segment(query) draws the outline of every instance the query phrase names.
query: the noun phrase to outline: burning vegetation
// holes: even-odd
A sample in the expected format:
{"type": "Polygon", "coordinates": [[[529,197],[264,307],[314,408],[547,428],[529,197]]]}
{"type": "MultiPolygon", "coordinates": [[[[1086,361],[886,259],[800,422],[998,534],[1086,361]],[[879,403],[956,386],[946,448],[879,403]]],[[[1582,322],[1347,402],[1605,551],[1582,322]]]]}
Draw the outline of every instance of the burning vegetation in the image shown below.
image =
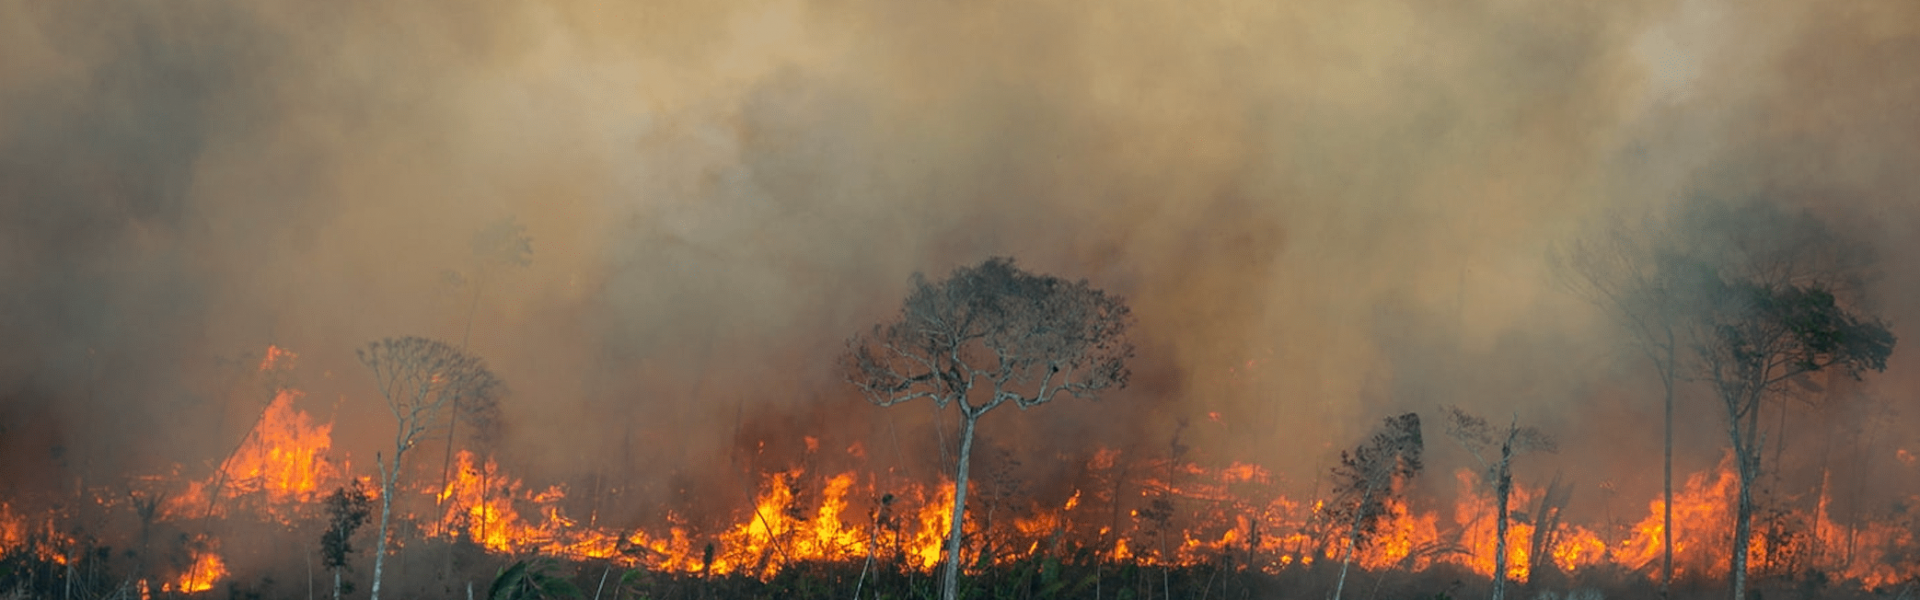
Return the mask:
{"type": "MultiPolygon", "coordinates": [[[[792,455],[768,454],[771,439],[743,433],[753,455],[741,472],[709,475],[740,486],[732,501],[670,504],[643,514],[610,507],[601,482],[528,479],[495,444],[506,386],[479,357],[443,342],[416,337],[379,339],[359,352],[393,418],[393,444],[376,453],[374,473],[358,472],[335,446],[336,423],[310,414],[298,385],[299,354],[269,345],[249,374],[264,398],[244,436],[198,478],[181,466],[114,485],[78,485],[68,497],[0,501],[0,582],[14,590],[151,597],[288,593],[269,586],[301,575],[267,558],[297,546],[309,594],[324,586],[341,598],[366,585],[375,599],[390,575],[406,596],[483,585],[491,594],[594,595],[807,596],[848,588],[873,594],[1044,597],[1203,597],[1329,591],[1335,599],[1384,586],[1485,580],[1497,600],[1509,589],[1707,590],[1729,580],[1870,593],[1909,590],[1920,581],[1918,496],[1881,511],[1833,509],[1841,489],[1829,464],[1814,487],[1791,491],[1782,483],[1779,451],[1763,463],[1760,410],[1829,389],[1883,368],[1894,339],[1878,321],[1848,311],[1820,270],[1766,279],[1786,269],[1700,278],[1696,266],[1654,262],[1611,289],[1707,297],[1696,314],[1669,315],[1671,298],[1626,309],[1661,312],[1662,324],[1694,336],[1695,368],[1729,404],[1733,446],[1716,468],[1684,475],[1670,497],[1601,499],[1625,513],[1600,520],[1576,518],[1576,486],[1556,475],[1543,484],[1515,476],[1522,454],[1560,449],[1553,433],[1512,420],[1506,427],[1450,405],[1436,413],[1472,462],[1437,467],[1419,412],[1391,417],[1319,472],[1289,477],[1255,461],[1206,459],[1191,451],[1189,422],[1177,418],[1166,446],[1087,447],[1048,456],[1039,472],[1022,466],[1038,459],[995,444],[975,461],[975,425],[1001,403],[1035,409],[1061,395],[1087,398],[1128,384],[1132,314],[1123,300],[1086,284],[1022,272],[1008,259],[992,259],[938,281],[917,278],[899,319],[852,338],[840,365],[849,383],[875,406],[929,398],[940,461],[930,477],[873,461],[863,439],[839,447],[803,431],[792,455]],[[948,442],[938,416],[957,411],[959,437],[948,442]]],[[[1672,359],[1682,347],[1670,341],[1648,353],[1672,359]]],[[[1670,261],[1658,252],[1629,259],[1670,261]]]]}
{"type": "MultiPolygon", "coordinates": [[[[1151,588],[1176,595],[1326,572],[1347,560],[1371,582],[1392,573],[1457,573],[1490,578],[1495,568],[1496,497],[1475,468],[1458,467],[1450,478],[1457,500],[1445,507],[1404,469],[1352,502],[1372,503],[1367,527],[1352,526],[1357,504],[1339,511],[1340,485],[1312,496],[1288,496],[1279,477],[1254,463],[1201,464],[1176,456],[1151,456],[1098,447],[1071,461],[1075,478],[1065,498],[1018,494],[1018,484],[989,476],[967,522],[961,553],[966,573],[1007,585],[1012,572],[1042,577],[1018,585],[1078,577],[1052,591],[1073,596],[1093,585],[1151,588]]],[[[621,594],[686,586],[710,590],[783,584],[807,572],[830,585],[929,586],[941,558],[954,490],[951,481],[916,481],[866,469],[823,470],[816,440],[796,465],[756,476],[752,500],[723,511],[669,512],[661,523],[621,526],[602,524],[570,514],[569,485],[533,485],[475,449],[459,450],[445,486],[422,478],[398,491],[396,553],[436,547],[475,560],[515,561],[541,556],[578,569],[584,586],[618,573],[611,585],[621,594]]],[[[296,407],[299,391],[278,389],[251,433],[208,481],[155,475],[139,478],[149,495],[122,499],[106,488],[84,490],[93,502],[31,513],[0,503],[0,544],[15,588],[59,589],[72,584],[99,590],[120,559],[77,525],[87,513],[146,510],[150,529],[215,532],[234,522],[271,523],[293,544],[298,532],[316,532],[340,493],[373,488],[329,455],[331,426],[296,407]]],[[[1663,508],[1660,498],[1643,501],[1644,514],[1598,525],[1566,522],[1571,487],[1556,480],[1543,488],[1514,483],[1505,545],[1507,576],[1517,586],[1548,576],[1557,581],[1619,576],[1651,584],[1658,579],[1663,508]]],[[[1811,572],[1866,589],[1894,589],[1920,578],[1920,564],[1911,559],[1920,522],[1904,512],[1845,522],[1830,514],[1832,486],[1823,484],[1818,496],[1771,506],[1750,547],[1757,573],[1786,577],[1811,572]]],[[[1717,469],[1687,475],[1674,510],[1676,578],[1693,583],[1716,580],[1728,559],[1737,477],[1729,458],[1717,469]]],[[[194,532],[175,541],[146,540],[147,552],[174,556],[173,562],[139,562],[145,575],[124,584],[146,597],[203,594],[233,581],[220,536],[194,532]]],[[[1364,464],[1377,449],[1353,454],[1351,485],[1368,481],[1364,464]]],[[[858,462],[865,451],[855,446],[838,458],[858,462]]]]}
{"type": "Polygon", "coordinates": [[[861,0],[574,2],[0,1],[0,598],[415,598],[1295,598],[1920,598],[1920,354],[1899,346],[1920,321],[1920,20],[1912,2],[1229,1],[926,3],[861,0]]]}
{"type": "MultiPolygon", "coordinates": [[[[464,450],[457,453],[455,475],[445,487],[426,483],[404,490],[402,522],[415,523],[417,535],[398,544],[405,550],[439,543],[506,560],[532,556],[648,574],[648,581],[777,580],[784,574],[837,563],[897,574],[930,573],[939,561],[953,493],[951,483],[915,482],[866,471],[814,472],[802,466],[761,475],[751,505],[743,503],[721,520],[698,522],[672,515],[665,523],[634,527],[597,526],[568,515],[566,485],[530,486],[494,461],[464,450]]],[[[1240,577],[1280,576],[1340,563],[1346,546],[1347,521],[1326,508],[1331,497],[1287,497],[1273,474],[1256,464],[1234,463],[1212,466],[1098,448],[1079,460],[1080,484],[1062,501],[1014,497],[994,499],[1004,512],[988,520],[969,520],[962,557],[970,573],[985,574],[1026,564],[1238,573],[1240,577]]],[[[340,468],[313,453],[326,447],[329,426],[282,404],[285,393],[264,414],[256,436],[228,461],[227,484],[160,479],[176,495],[154,524],[217,529],[219,520],[275,521],[294,530],[323,517],[322,491],[354,484],[340,468]]],[[[1920,565],[1908,559],[1920,521],[1896,518],[1841,523],[1826,511],[1831,499],[1825,492],[1804,507],[1782,507],[1763,522],[1751,548],[1759,572],[1785,574],[1814,571],[1868,588],[1897,586],[1920,576],[1920,565]]],[[[1383,494],[1377,524],[1365,531],[1352,563],[1368,573],[1417,572],[1449,568],[1486,577],[1494,572],[1494,497],[1472,468],[1453,473],[1459,501],[1444,508],[1411,495],[1406,482],[1383,494]]],[[[1558,482],[1546,488],[1514,486],[1512,526],[1507,529],[1508,578],[1520,585],[1542,574],[1626,573],[1650,581],[1658,576],[1661,500],[1647,500],[1644,515],[1630,525],[1595,528],[1558,519],[1570,498],[1558,482]]],[[[60,586],[110,562],[72,529],[76,508],[29,514],[0,503],[0,536],[15,585],[60,586]]],[[[1676,499],[1676,562],[1681,580],[1714,578],[1726,561],[1735,475],[1727,463],[1717,470],[1691,474],[1676,499]]],[[[190,558],[157,581],[139,580],[138,587],[163,594],[207,592],[231,577],[218,538],[197,534],[183,544],[190,558]]],[[[101,510],[125,507],[100,496],[101,510]]]]}
{"type": "MultiPolygon", "coordinates": [[[[1542,486],[1515,477],[1516,456],[1559,449],[1555,436],[1535,426],[1499,425],[1453,406],[1441,409],[1446,434],[1474,459],[1437,478],[1426,471],[1433,458],[1419,413],[1395,415],[1304,486],[1256,462],[1210,461],[1191,453],[1188,422],[1180,418],[1165,449],[1096,447],[1050,456],[1049,481],[1026,481],[1019,454],[1000,446],[974,462],[975,422],[1003,401],[1026,408],[1127,384],[1130,311],[1121,299],[1079,283],[1021,272],[1007,259],[993,259],[934,283],[918,278],[899,320],[854,338],[841,364],[850,382],[876,406],[930,398],[937,415],[954,406],[962,422],[936,477],[914,477],[872,461],[862,440],[838,449],[805,432],[795,455],[775,459],[758,438],[734,503],[666,505],[642,520],[610,518],[599,493],[578,494],[578,482],[533,480],[505,466],[493,440],[506,387],[477,356],[425,338],[387,338],[360,352],[395,420],[394,445],[377,454],[375,474],[358,473],[334,447],[335,425],[303,409],[296,352],[269,345],[252,371],[266,396],[245,436],[201,478],[182,476],[183,468],[131,478],[125,488],[80,485],[71,496],[30,509],[0,502],[0,581],[17,590],[81,589],[83,594],[194,596],[225,587],[230,594],[272,594],[270,576],[245,584],[246,569],[286,574],[286,567],[256,560],[262,554],[300,546],[309,594],[316,585],[313,558],[337,598],[354,592],[369,561],[371,597],[391,574],[416,595],[425,580],[447,592],[482,583],[491,594],[580,595],[591,580],[596,595],[809,595],[849,586],[875,594],[1103,597],[1108,593],[1154,597],[1269,594],[1325,586],[1334,598],[1398,578],[1409,584],[1449,577],[1486,581],[1497,599],[1510,587],[1546,590],[1580,585],[1635,589],[1708,589],[1730,578],[1873,593],[1907,589],[1920,581],[1913,497],[1885,511],[1836,516],[1833,472],[1822,470],[1818,487],[1792,494],[1752,488],[1765,463],[1751,447],[1757,412],[1735,412],[1734,447],[1715,469],[1688,474],[1671,498],[1619,499],[1627,514],[1597,522],[1570,518],[1577,488],[1557,475],[1542,486]],[[418,450],[442,440],[445,460],[437,479],[418,450]],[[136,534],[97,528],[110,523],[137,523],[136,534]]],[[[1893,340],[1877,322],[1848,313],[1819,282],[1785,277],[1775,282],[1688,291],[1727,296],[1695,320],[1701,356],[1740,364],[1710,364],[1718,389],[1755,408],[1788,389],[1823,389],[1807,377],[1838,364],[1846,377],[1882,367],[1893,340]]]]}

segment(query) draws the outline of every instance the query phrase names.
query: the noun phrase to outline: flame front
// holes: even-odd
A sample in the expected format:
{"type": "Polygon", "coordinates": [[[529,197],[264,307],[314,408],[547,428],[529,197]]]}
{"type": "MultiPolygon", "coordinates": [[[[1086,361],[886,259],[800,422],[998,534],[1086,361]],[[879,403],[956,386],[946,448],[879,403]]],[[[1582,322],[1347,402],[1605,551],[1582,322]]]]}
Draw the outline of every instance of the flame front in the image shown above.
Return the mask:
{"type": "MultiPolygon", "coordinates": [[[[751,504],[690,519],[670,512],[663,524],[622,529],[582,523],[566,514],[564,485],[531,486],[503,470],[493,458],[462,449],[444,486],[424,478],[397,506],[426,508],[424,533],[431,539],[469,543],[493,554],[601,561],[664,572],[768,578],[795,564],[875,560],[925,572],[940,565],[952,516],[953,483],[904,481],[856,468],[826,473],[799,466],[755,476],[751,504]]],[[[976,486],[960,551],[965,565],[1002,565],[1043,555],[1173,567],[1212,565],[1232,556],[1232,564],[1269,573],[1342,558],[1347,532],[1326,511],[1328,498],[1289,498],[1263,466],[1233,462],[1215,468],[1161,458],[1129,459],[1118,449],[1099,448],[1078,465],[1084,477],[1052,502],[976,486]]],[[[285,525],[315,517],[320,495],[346,480],[347,467],[330,461],[332,427],[296,408],[302,392],[281,386],[236,451],[202,480],[173,475],[136,478],[143,490],[102,504],[164,497],[155,520],[190,523],[255,511],[285,525]]],[[[1816,496],[1773,501],[1766,522],[1756,522],[1751,555],[1754,572],[1781,574],[1812,568],[1868,587],[1887,586],[1920,578],[1920,566],[1908,559],[1920,524],[1900,510],[1843,521],[1831,514],[1831,484],[1823,481],[1816,496]]],[[[1432,506],[1415,490],[1395,489],[1378,529],[1353,557],[1357,567],[1419,571],[1437,565],[1457,565],[1485,577],[1495,570],[1496,498],[1472,470],[1460,470],[1453,506],[1432,506]]],[[[1545,490],[1516,484],[1512,490],[1506,549],[1508,578],[1524,583],[1546,569],[1569,573],[1605,566],[1657,580],[1664,504],[1655,498],[1632,525],[1598,530],[1547,516],[1545,490]]],[[[1694,579],[1724,576],[1738,481],[1728,459],[1715,469],[1690,475],[1673,500],[1675,575],[1694,579]]],[[[65,566],[85,557],[84,545],[60,524],[77,522],[72,502],[42,512],[22,511],[17,502],[0,502],[0,552],[65,566]]],[[[228,575],[215,539],[203,535],[192,541],[192,566],[155,580],[163,591],[203,592],[228,575]]],[[[295,354],[270,346],[259,368],[273,374],[290,368],[295,354]]],[[[818,438],[804,439],[809,456],[826,446],[818,438]]],[[[845,454],[863,461],[866,451],[856,443],[845,454]]]]}
{"type": "Polygon", "coordinates": [[[311,502],[325,485],[339,478],[339,470],[327,460],[326,455],[331,447],[331,424],[315,425],[308,414],[294,409],[293,404],[302,394],[297,390],[281,389],[264,412],[259,422],[240,449],[223,466],[228,483],[225,492],[231,497],[257,492],[264,493],[275,503],[311,502]]]}

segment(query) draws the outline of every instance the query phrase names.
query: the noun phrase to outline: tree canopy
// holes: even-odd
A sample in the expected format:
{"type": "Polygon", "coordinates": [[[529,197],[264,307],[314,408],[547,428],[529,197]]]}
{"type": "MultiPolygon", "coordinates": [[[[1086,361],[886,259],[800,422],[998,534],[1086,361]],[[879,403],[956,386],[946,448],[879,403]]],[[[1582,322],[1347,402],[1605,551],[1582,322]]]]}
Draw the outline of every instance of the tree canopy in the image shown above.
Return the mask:
{"type": "Polygon", "coordinates": [[[1060,391],[1078,397],[1092,397],[1101,390],[1125,386],[1131,373],[1125,365],[1135,349],[1125,334],[1133,319],[1123,299],[1092,287],[1084,280],[1072,282],[1056,277],[1030,274],[1015,267],[1011,258],[993,258],[977,266],[958,268],[945,280],[933,284],[918,274],[897,318],[854,337],[844,361],[848,379],[873,403],[884,406],[926,397],[942,407],[957,401],[968,414],[978,414],[1009,401],[1024,408],[1049,401],[1060,391]],[[985,397],[970,399],[971,393],[990,389],[985,397]]]}

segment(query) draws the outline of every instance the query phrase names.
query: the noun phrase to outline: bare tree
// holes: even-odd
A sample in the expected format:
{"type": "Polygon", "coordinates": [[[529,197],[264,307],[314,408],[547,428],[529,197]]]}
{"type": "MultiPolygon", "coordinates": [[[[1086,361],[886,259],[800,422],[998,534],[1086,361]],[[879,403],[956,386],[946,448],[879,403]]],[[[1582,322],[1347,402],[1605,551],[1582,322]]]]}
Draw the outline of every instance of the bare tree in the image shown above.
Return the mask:
{"type": "MultiPolygon", "coordinates": [[[[1484,481],[1493,484],[1496,497],[1495,562],[1491,600],[1503,600],[1507,575],[1507,537],[1510,499],[1512,490],[1511,461],[1518,454],[1535,451],[1557,452],[1557,443],[1552,437],[1532,426],[1518,426],[1516,417],[1504,431],[1496,429],[1484,419],[1454,406],[1446,406],[1441,408],[1446,422],[1447,434],[1466,448],[1481,466],[1484,481]],[[1492,454],[1497,449],[1497,458],[1492,454]]],[[[1533,554],[1533,561],[1539,562],[1541,554],[1533,554]]]]}
{"type": "MultiPolygon", "coordinates": [[[[446,278],[456,286],[471,287],[471,297],[460,349],[464,351],[470,342],[473,325],[483,290],[496,274],[509,268],[524,268],[531,265],[532,243],[525,226],[511,215],[477,232],[471,243],[472,266],[467,272],[449,271],[446,278]]],[[[461,421],[465,420],[476,429],[469,435],[480,440],[490,439],[497,416],[497,405],[479,400],[463,404],[462,399],[456,398],[452,418],[449,422],[443,460],[441,488],[445,489],[449,483],[455,444],[455,433],[461,421]]]]}
{"type": "Polygon", "coordinates": [[[1034,275],[1016,268],[1010,258],[992,258],[978,266],[958,268],[945,280],[930,283],[918,274],[897,318],[850,339],[842,363],[846,378],[876,405],[887,406],[924,398],[941,409],[955,404],[961,416],[953,511],[948,534],[942,598],[948,600],[956,598],[970,460],[976,425],[982,414],[1009,402],[1023,409],[1051,401],[1060,393],[1091,399],[1104,389],[1125,387],[1130,373],[1125,364],[1134,351],[1125,334],[1133,320],[1123,299],[1091,287],[1086,281],[1072,282],[1055,277],[1034,275]]]}
{"type": "Polygon", "coordinates": [[[1346,577],[1355,554],[1369,541],[1388,511],[1387,501],[1392,497],[1395,480],[1406,481],[1423,469],[1422,457],[1424,447],[1419,416],[1414,412],[1398,416],[1386,418],[1381,426],[1367,441],[1350,452],[1342,451],[1340,465],[1333,470],[1333,499],[1327,504],[1328,518],[1349,523],[1347,538],[1333,600],[1341,600],[1346,577]]]}
{"type": "Polygon", "coordinates": [[[448,426],[451,417],[447,408],[464,399],[474,404],[495,402],[504,390],[504,385],[488,370],[483,361],[439,341],[416,337],[379,339],[356,351],[360,361],[372,371],[379,390],[396,420],[393,457],[387,462],[376,456],[381,478],[381,514],[371,592],[371,600],[379,600],[393,499],[396,492],[405,453],[437,428],[448,426]]]}
{"type": "Polygon", "coordinates": [[[1684,270],[1685,261],[1675,260],[1674,235],[1652,222],[1643,223],[1639,233],[1618,220],[1608,223],[1606,229],[1593,237],[1576,240],[1568,247],[1556,249],[1551,258],[1561,282],[1580,297],[1607,312],[1627,331],[1636,347],[1653,366],[1662,386],[1664,415],[1662,475],[1663,488],[1661,597],[1669,596],[1673,573],[1672,536],[1674,416],[1675,393],[1682,364],[1683,337],[1689,312],[1698,305],[1693,273],[1684,270]]]}

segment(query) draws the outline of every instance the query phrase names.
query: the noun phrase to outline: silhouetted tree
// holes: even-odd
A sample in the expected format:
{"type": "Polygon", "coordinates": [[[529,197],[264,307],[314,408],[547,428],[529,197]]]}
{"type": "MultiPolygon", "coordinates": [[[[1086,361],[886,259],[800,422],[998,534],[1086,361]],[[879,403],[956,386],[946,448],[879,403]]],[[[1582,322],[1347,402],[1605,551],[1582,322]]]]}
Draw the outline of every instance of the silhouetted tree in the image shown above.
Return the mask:
{"type": "MultiPolygon", "coordinates": [[[[1507,537],[1510,499],[1512,490],[1511,461],[1517,454],[1534,451],[1555,452],[1558,444],[1552,437],[1531,426],[1517,426],[1517,418],[1504,429],[1496,429],[1484,419],[1454,406],[1446,406],[1442,408],[1448,435],[1464,446],[1482,467],[1482,480],[1493,484],[1496,497],[1495,562],[1491,600],[1503,600],[1507,575],[1507,537]],[[1492,456],[1497,448],[1497,457],[1492,456]]],[[[1542,555],[1533,553],[1534,561],[1539,561],[1542,555]]]]}
{"type": "MultiPolygon", "coordinates": [[[[1870,247],[1836,234],[1808,211],[1790,212],[1771,199],[1757,198],[1734,203],[1700,199],[1684,203],[1665,224],[1650,224],[1636,233],[1617,226],[1608,236],[1578,246],[1561,258],[1578,290],[1622,319],[1661,372],[1671,414],[1674,382],[1683,376],[1709,383],[1724,410],[1740,483],[1729,578],[1735,600],[1744,600],[1753,508],[1753,484],[1762,472],[1760,448],[1765,437],[1758,417],[1764,405],[1813,373],[1835,368],[1851,376],[1882,369],[1895,340],[1885,324],[1849,310],[1846,299],[1858,295],[1874,258],[1870,247]]],[[[1670,557],[1672,527],[1669,513],[1663,546],[1670,557]]],[[[1667,511],[1672,509],[1669,466],[1667,511]]]]}
{"type": "Polygon", "coordinates": [[[1367,543],[1389,511],[1387,502],[1394,492],[1393,485],[1396,480],[1404,481],[1418,474],[1423,467],[1421,458],[1424,447],[1419,416],[1414,412],[1386,418],[1381,426],[1367,441],[1351,451],[1342,451],[1340,463],[1333,471],[1333,499],[1329,502],[1326,515],[1333,519],[1349,523],[1346,545],[1343,552],[1342,564],[1333,600],[1340,600],[1349,568],[1355,553],[1367,543]]]}
{"type": "Polygon", "coordinates": [[[1744,599],[1754,509],[1753,486],[1762,472],[1762,448],[1765,442],[1759,418],[1765,400],[1788,391],[1788,386],[1811,373],[1832,369],[1854,378],[1868,371],[1883,371],[1896,339],[1885,323],[1841,307],[1833,293],[1820,283],[1773,286],[1757,280],[1729,282],[1720,294],[1720,303],[1700,322],[1703,330],[1696,349],[1704,377],[1712,384],[1725,409],[1739,484],[1731,565],[1733,599],[1744,599]]]}
{"type": "Polygon", "coordinates": [[[959,573],[960,545],[973,439],[979,417],[1008,402],[1024,409],[1053,400],[1060,392],[1091,399],[1104,389],[1124,387],[1130,374],[1125,364],[1134,351],[1125,334],[1133,320],[1123,299],[1091,287],[1086,281],[1072,282],[1055,277],[1029,274],[1015,267],[1011,258],[992,258],[977,266],[957,268],[945,281],[929,282],[916,273],[912,289],[896,319],[852,338],[842,364],[847,379],[876,405],[887,406],[924,398],[943,408],[955,404],[961,416],[954,502],[947,543],[942,599],[955,600],[959,573]]]}
{"type": "Polygon", "coordinates": [[[342,571],[349,567],[348,558],[355,550],[351,542],[352,535],[369,519],[371,512],[371,500],[359,479],[353,479],[349,485],[343,486],[330,493],[324,501],[329,524],[321,537],[321,548],[324,566],[332,570],[335,600],[339,600],[344,592],[343,587],[342,571]]]}
{"type": "Polygon", "coordinates": [[[381,478],[381,516],[370,598],[379,600],[393,498],[396,493],[404,454],[436,428],[447,426],[449,407],[463,398],[479,403],[493,403],[504,392],[504,385],[488,370],[483,361],[439,341],[416,337],[382,339],[357,350],[358,357],[373,373],[378,389],[396,420],[393,457],[387,462],[376,456],[381,478]]]}
{"type": "Polygon", "coordinates": [[[1792,386],[1808,382],[1806,376],[1831,369],[1851,377],[1882,370],[1896,340],[1884,323],[1849,309],[1847,300],[1861,293],[1874,258],[1870,247],[1835,233],[1808,211],[1790,212],[1773,200],[1758,198],[1735,203],[1698,201],[1682,207],[1674,240],[1663,244],[1675,250],[1662,257],[1670,271],[1682,274],[1694,291],[1694,304],[1686,316],[1688,346],[1692,349],[1688,372],[1710,385],[1723,408],[1739,481],[1729,579],[1734,600],[1745,600],[1749,552],[1755,506],[1754,487],[1763,470],[1761,449],[1766,439],[1759,416],[1768,401],[1785,398],[1792,386]]]}

